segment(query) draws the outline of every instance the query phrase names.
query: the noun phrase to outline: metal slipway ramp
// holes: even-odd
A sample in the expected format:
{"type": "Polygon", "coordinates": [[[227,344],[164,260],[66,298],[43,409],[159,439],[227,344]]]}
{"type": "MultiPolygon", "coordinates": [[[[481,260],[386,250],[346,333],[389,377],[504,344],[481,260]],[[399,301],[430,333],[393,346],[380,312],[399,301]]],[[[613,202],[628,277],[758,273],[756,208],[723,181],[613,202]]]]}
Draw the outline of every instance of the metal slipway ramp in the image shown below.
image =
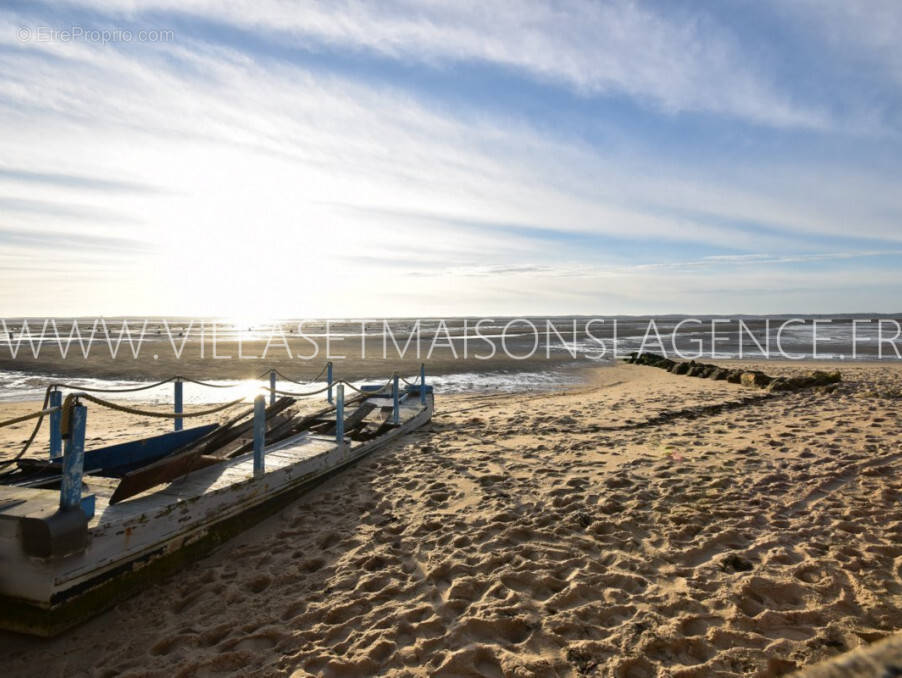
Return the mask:
{"type": "MultiPolygon", "coordinates": [[[[428,422],[434,412],[434,395],[421,366],[419,379],[411,382],[395,375],[384,384],[359,387],[334,378],[329,364],[327,385],[304,393],[278,390],[274,373],[270,373],[269,406],[260,394],[249,409],[242,399],[187,414],[181,409],[178,389],[174,412],[149,411],[112,402],[84,390],[68,393],[62,403],[54,396],[66,385],[52,385],[40,411],[2,422],[0,427],[33,419],[38,423],[22,450],[3,465],[17,467],[0,475],[0,628],[47,636],[83,621],[153,581],[182,567],[283,506],[327,477],[428,422]],[[168,418],[176,422],[174,432],[88,452],[84,449],[87,403],[138,415],[168,418]],[[51,458],[42,460],[23,457],[44,419],[49,419],[51,458]],[[223,423],[183,430],[182,420],[231,410],[237,410],[223,423]],[[315,412],[303,411],[301,399],[326,393],[327,405],[315,412]],[[64,449],[58,457],[52,454],[64,441],[64,449]],[[345,390],[355,393],[346,400],[345,390]]],[[[175,377],[143,388],[185,381],[175,377]]]]}

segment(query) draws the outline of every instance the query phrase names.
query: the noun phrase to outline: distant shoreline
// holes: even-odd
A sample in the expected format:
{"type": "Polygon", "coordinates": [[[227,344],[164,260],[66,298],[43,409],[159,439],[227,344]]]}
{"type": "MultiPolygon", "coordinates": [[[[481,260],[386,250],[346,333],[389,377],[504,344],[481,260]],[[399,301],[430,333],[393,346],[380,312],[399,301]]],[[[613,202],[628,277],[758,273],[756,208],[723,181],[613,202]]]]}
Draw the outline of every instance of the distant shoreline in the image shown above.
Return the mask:
{"type": "MultiPolygon", "coordinates": [[[[277,369],[289,377],[304,380],[314,379],[322,370],[327,360],[217,360],[188,354],[178,361],[172,358],[156,360],[145,358],[134,360],[124,357],[112,359],[108,356],[84,358],[80,356],[65,359],[34,359],[30,356],[16,359],[0,359],[0,371],[23,372],[33,376],[90,378],[116,380],[150,381],[178,375],[195,378],[239,380],[255,378],[270,368],[277,369]]],[[[608,366],[621,362],[608,360],[573,359],[568,356],[517,360],[501,356],[489,360],[457,359],[447,354],[435,356],[430,360],[362,358],[358,354],[333,361],[335,374],[350,379],[389,377],[394,372],[408,376],[417,374],[421,363],[426,363],[428,375],[445,375],[472,372],[482,373],[501,372],[517,373],[543,371],[579,371],[608,366]]],[[[848,358],[844,359],[835,358],[767,359],[756,356],[704,358],[706,362],[737,364],[764,364],[780,366],[835,366],[844,365],[867,366],[900,365],[899,359],[848,358]]]]}

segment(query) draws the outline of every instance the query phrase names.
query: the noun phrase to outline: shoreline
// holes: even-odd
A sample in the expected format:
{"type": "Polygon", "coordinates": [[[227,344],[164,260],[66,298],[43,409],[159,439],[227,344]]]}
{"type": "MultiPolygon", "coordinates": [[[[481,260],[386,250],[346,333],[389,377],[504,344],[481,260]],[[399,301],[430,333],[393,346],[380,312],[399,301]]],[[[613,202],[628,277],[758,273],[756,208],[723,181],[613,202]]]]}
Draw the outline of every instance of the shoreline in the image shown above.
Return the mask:
{"type": "MultiPolygon", "coordinates": [[[[177,375],[208,380],[244,380],[258,378],[270,369],[278,369],[291,378],[309,379],[320,374],[327,360],[253,360],[227,361],[186,357],[182,359],[142,360],[113,359],[102,357],[85,360],[0,359],[0,371],[17,372],[36,377],[91,378],[114,380],[153,381],[177,375]]],[[[519,359],[500,357],[484,360],[456,358],[452,355],[444,354],[428,359],[387,359],[353,356],[332,360],[336,375],[351,380],[363,378],[386,378],[396,371],[403,375],[419,374],[420,364],[427,364],[427,375],[444,376],[452,374],[483,373],[511,374],[549,371],[584,372],[624,363],[630,355],[619,356],[616,360],[562,357],[519,359]]],[[[682,362],[694,361],[734,367],[755,366],[758,370],[768,365],[783,368],[794,366],[802,368],[833,367],[888,367],[902,365],[902,360],[886,358],[881,360],[869,358],[853,359],[806,358],[802,359],[765,359],[753,357],[706,358],[676,359],[682,362]]]]}

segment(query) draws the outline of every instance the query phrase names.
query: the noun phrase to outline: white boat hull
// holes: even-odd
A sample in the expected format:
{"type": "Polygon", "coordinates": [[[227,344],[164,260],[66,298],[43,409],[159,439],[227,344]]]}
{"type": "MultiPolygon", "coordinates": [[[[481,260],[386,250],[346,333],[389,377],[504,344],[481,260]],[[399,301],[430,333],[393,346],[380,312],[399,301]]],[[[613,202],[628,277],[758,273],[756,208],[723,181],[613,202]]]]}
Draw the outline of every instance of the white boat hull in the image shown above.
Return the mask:
{"type": "Polygon", "coordinates": [[[86,491],[95,493],[95,514],[88,524],[88,544],[82,552],[59,558],[37,558],[26,555],[22,545],[21,517],[30,511],[35,514],[45,513],[59,501],[56,490],[10,489],[26,501],[5,509],[0,506],[0,628],[41,635],[52,635],[89,617],[156,579],[177,570],[186,562],[202,556],[225,540],[274,512],[329,475],[430,421],[433,411],[433,396],[429,394],[424,406],[416,397],[401,404],[400,425],[367,442],[338,444],[335,438],[304,433],[266,447],[264,475],[254,478],[252,452],[193,472],[165,486],[160,486],[119,504],[108,504],[113,488],[108,479],[85,476],[86,491]]]}

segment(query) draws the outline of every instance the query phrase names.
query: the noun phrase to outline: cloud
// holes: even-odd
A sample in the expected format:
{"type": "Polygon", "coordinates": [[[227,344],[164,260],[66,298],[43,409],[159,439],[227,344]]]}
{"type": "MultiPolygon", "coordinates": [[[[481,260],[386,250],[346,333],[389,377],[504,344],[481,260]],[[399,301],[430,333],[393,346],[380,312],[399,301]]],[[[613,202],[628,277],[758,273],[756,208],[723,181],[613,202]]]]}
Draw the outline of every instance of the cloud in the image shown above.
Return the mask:
{"type": "Polygon", "coordinates": [[[264,32],[275,40],[294,45],[357,51],[399,61],[431,64],[480,63],[511,70],[541,82],[563,86],[586,96],[628,96],[659,110],[675,113],[686,111],[723,114],[765,125],[821,129],[833,126],[829,112],[816,105],[797,103],[771,79],[767,66],[744,51],[730,30],[708,13],[620,0],[602,3],[567,1],[549,3],[533,0],[510,5],[474,2],[387,2],[307,3],[289,6],[277,1],[221,3],[210,2],[180,3],[166,0],[137,4],[128,0],[114,3],[72,3],[130,17],[189,16],[226,24],[243,31],[264,32]]]}
{"type": "MultiPolygon", "coordinates": [[[[82,297],[91,298],[90,270],[97,270],[94,293],[118,311],[231,313],[236,308],[258,308],[261,289],[291,290],[291,295],[268,295],[276,315],[379,314],[378,305],[404,299],[413,314],[442,298],[462,312],[503,311],[504,298],[569,313],[590,298],[638,301],[647,293],[676,305],[698,294],[726,267],[742,268],[748,288],[779,297],[779,290],[757,280],[767,270],[793,289],[792,263],[830,261],[838,272],[878,252],[899,253],[901,207],[893,158],[878,166],[870,141],[841,142],[814,105],[797,105],[730,31],[712,18],[631,3],[606,6],[525,4],[517,16],[493,7],[460,9],[428,4],[413,12],[404,5],[310,3],[283,16],[279,5],[191,5],[120,5],[112,11],[96,6],[93,22],[174,21],[180,39],[164,44],[19,43],[0,29],[0,153],[9,168],[0,170],[0,204],[21,246],[28,231],[47,256],[65,262],[65,252],[52,253],[50,232],[122,240],[118,266],[84,263],[82,297]],[[561,87],[592,97],[630,97],[654,113],[635,124],[591,107],[600,138],[583,138],[567,129],[568,115],[537,120],[519,108],[462,99],[451,106],[419,81],[369,75],[385,65],[380,59],[453,71],[455,64],[480,62],[499,91],[540,79],[552,105],[575,106],[561,87]],[[293,44],[318,53],[319,64],[259,49],[259,42],[293,44]],[[346,51],[373,70],[329,67],[339,51],[346,51]],[[714,131],[687,120],[686,110],[719,115],[714,131]],[[257,31],[257,42],[243,45],[236,31],[257,31]],[[380,295],[358,294],[378,276],[380,295]],[[152,242],[150,251],[130,251],[131,242],[152,242]],[[819,128],[815,143],[804,129],[819,128]]],[[[28,298],[54,299],[38,276],[28,276],[9,256],[3,260],[19,296],[4,297],[32,313],[28,298]]],[[[7,15],[4,27],[48,22],[38,8],[7,15]]],[[[887,157],[895,147],[892,139],[880,142],[887,157]]],[[[73,246],[85,262],[92,248],[73,246]]]]}
{"type": "Polygon", "coordinates": [[[5,247],[20,247],[40,249],[68,250],[72,249],[83,250],[103,250],[113,252],[139,252],[152,250],[152,244],[137,239],[45,231],[10,229],[0,227],[0,243],[5,247]]]}
{"type": "Polygon", "coordinates": [[[861,259],[865,260],[880,257],[895,257],[902,256],[902,249],[887,249],[878,251],[805,253],[769,254],[758,253],[752,254],[714,255],[691,261],[678,261],[648,264],[641,264],[633,267],[638,270],[674,270],[681,269],[701,270],[706,268],[743,267],[757,267],[767,265],[781,265],[826,262],[861,259]]]}
{"type": "MultiPolygon", "coordinates": [[[[774,10],[781,16],[812,28],[814,34],[822,39],[837,54],[831,55],[848,62],[851,55],[854,66],[866,64],[880,75],[888,76],[897,83],[902,83],[902,51],[899,44],[899,36],[902,32],[902,12],[896,0],[870,0],[866,3],[824,2],[817,0],[798,0],[792,3],[773,2],[774,10]]],[[[871,79],[875,73],[862,73],[859,69],[855,75],[871,79]]]]}
{"type": "Polygon", "coordinates": [[[82,221],[98,221],[135,222],[140,221],[136,216],[114,212],[103,207],[18,198],[0,196],[0,209],[10,212],[53,216],[82,221]]]}
{"type": "Polygon", "coordinates": [[[46,184],[66,188],[106,192],[149,193],[156,192],[160,189],[150,185],[104,178],[54,172],[48,172],[34,171],[20,168],[0,167],[0,183],[5,182],[36,184],[46,184]]]}
{"type": "Polygon", "coordinates": [[[895,250],[890,249],[878,251],[852,252],[833,252],[813,254],[788,254],[780,255],[766,254],[722,255],[705,257],[703,261],[708,262],[738,264],[779,264],[829,261],[851,259],[865,259],[874,257],[902,255],[902,250],[895,250]]]}

